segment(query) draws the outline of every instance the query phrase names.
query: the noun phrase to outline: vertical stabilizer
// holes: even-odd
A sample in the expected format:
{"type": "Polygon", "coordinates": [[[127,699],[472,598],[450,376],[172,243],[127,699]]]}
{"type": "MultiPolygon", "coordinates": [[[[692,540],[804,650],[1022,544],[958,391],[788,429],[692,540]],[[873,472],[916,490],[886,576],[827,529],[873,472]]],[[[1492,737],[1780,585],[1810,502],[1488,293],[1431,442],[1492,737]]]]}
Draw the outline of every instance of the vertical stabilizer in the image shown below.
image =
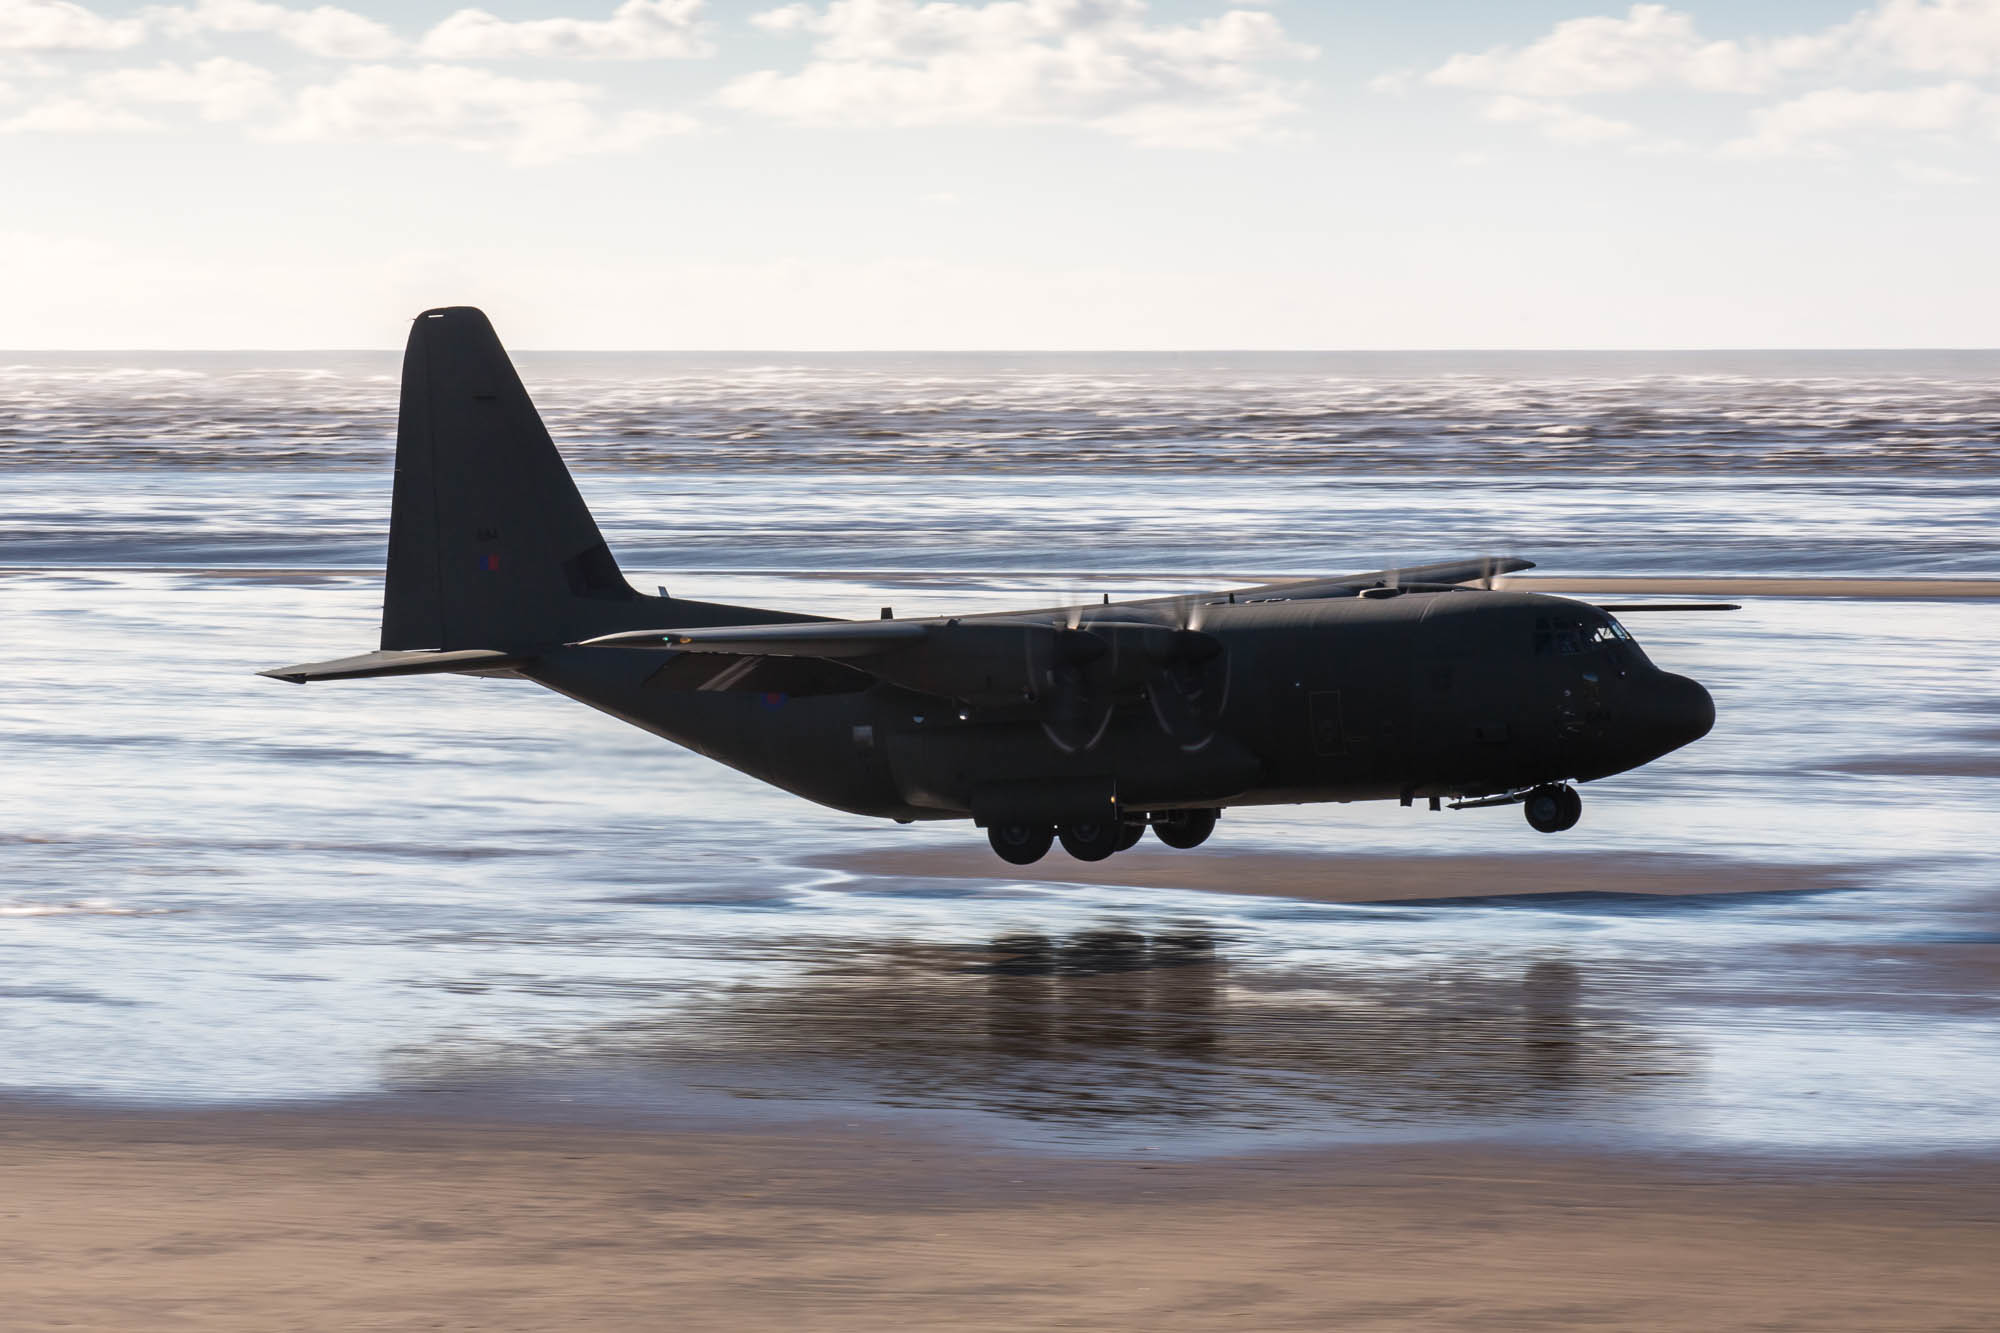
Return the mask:
{"type": "Polygon", "coordinates": [[[404,360],[381,646],[385,649],[518,649],[587,637],[647,622],[646,602],[627,584],[486,316],[476,308],[456,307],[425,312],[414,321],[404,360]]]}

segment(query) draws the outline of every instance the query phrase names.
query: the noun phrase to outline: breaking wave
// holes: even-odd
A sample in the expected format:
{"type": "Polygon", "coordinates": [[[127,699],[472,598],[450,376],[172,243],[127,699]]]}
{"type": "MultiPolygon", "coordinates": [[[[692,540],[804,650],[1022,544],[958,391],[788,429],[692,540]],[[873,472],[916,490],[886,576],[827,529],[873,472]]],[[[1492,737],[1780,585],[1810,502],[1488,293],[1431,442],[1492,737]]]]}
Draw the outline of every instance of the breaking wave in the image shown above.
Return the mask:
{"type": "MultiPolygon", "coordinates": [[[[761,469],[1050,471],[1055,469],[1466,472],[1681,470],[1974,473],[2000,472],[2000,353],[1327,354],[758,356],[523,354],[522,371],[566,453],[578,467],[676,471],[761,469]]],[[[33,356],[0,367],[0,465],[380,466],[392,450],[397,389],[394,353],[33,356]]]]}

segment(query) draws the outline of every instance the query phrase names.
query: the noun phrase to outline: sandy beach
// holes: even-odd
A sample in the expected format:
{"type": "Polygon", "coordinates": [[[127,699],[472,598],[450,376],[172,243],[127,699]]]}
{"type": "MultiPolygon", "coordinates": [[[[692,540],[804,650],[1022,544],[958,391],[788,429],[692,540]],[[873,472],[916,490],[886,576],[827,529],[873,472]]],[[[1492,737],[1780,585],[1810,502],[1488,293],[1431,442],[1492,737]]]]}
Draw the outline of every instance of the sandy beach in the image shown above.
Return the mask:
{"type": "MultiPolygon", "coordinates": [[[[1473,1140],[1179,1152],[1171,1135],[1038,1149],[871,1115],[838,1098],[768,1117],[760,1099],[703,1119],[597,1110],[574,1121],[454,1067],[396,1101],[291,1110],[123,1111],[17,1103],[0,1112],[0,1249],[8,1330],[104,1329],[637,1330],[1121,1329],[1144,1330],[1968,1330],[1989,1328],[2000,1305],[2000,1166],[1986,1154],[1721,1153],[1637,1146],[1628,1151],[1473,1140]]],[[[703,1027],[774,1069],[935,1067],[965,1088],[1009,1079],[995,1052],[1012,1053],[1017,1078],[1051,1078],[1055,1060],[1096,1060],[1070,1078],[1154,1080],[1140,1056],[1175,1030],[1305,1078],[1319,1062],[1367,1064],[1404,1098],[1475,1099],[1504,1116],[1510,1092],[1578,1096],[1645,1075],[1685,1081],[1668,1050],[1634,1050],[1574,1011],[1576,974],[1544,964],[1513,989],[1456,985],[1444,1011],[1394,1017],[1413,997],[1354,988],[1310,1032],[1238,995],[1222,1036],[1214,965],[1070,978],[1007,971],[967,983],[964,958],[852,960],[761,1001],[748,994],[705,1015],[703,1027]],[[1444,1078],[1422,1054],[1472,1023],[1444,1078]],[[1067,1015],[1054,1029],[1020,1028],[1022,1003],[1067,1015]],[[1257,1042],[1269,1041],[1305,1041],[1296,1069],[1257,1042]]],[[[1057,862],[1066,880],[1350,903],[1612,893],[1674,898],[1851,887],[1864,868],[1743,864],[1687,855],[1360,857],[1136,850],[1099,865],[1057,862]]],[[[1008,877],[981,848],[889,849],[818,860],[867,880],[1008,877]]],[[[1991,975],[1990,947],[1901,949],[1902,965],[1974,994],[1991,975]]],[[[1082,1116],[1087,1094],[1051,1085],[1019,1105],[1082,1116]]],[[[616,1060],[673,1063],[642,1034],[616,1060]]],[[[1350,1112],[1366,1104],[1367,1082],[1344,1085],[1350,1112]]]]}
{"type": "Polygon", "coordinates": [[[829,1128],[803,1135],[665,1132],[308,1113],[68,1114],[27,1109],[0,1115],[0,1160],[9,1186],[0,1219],[8,1329],[829,1329],[1987,1329],[2000,1302],[2000,1175],[1991,1164],[1919,1159],[1846,1168],[1750,1161],[1618,1159],[1437,1147],[1175,1162],[1133,1151],[1123,1160],[1024,1157],[829,1128]]]}

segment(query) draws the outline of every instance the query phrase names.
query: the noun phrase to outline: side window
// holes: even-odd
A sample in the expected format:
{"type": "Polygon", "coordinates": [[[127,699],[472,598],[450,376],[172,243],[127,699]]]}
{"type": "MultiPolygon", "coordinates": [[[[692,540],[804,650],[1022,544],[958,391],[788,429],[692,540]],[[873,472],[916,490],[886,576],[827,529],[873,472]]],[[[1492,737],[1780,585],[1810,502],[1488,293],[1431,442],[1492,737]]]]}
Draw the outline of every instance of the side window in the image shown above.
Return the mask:
{"type": "Polygon", "coordinates": [[[1572,655],[1582,652],[1589,642],[1587,631],[1574,621],[1549,617],[1541,617],[1536,620],[1533,640],[1534,652],[1538,655],[1572,655]]]}
{"type": "Polygon", "coordinates": [[[1538,655],[1573,655],[1606,648],[1631,639],[1622,627],[1608,617],[1602,622],[1585,621],[1573,618],[1544,616],[1536,618],[1533,635],[1533,651],[1538,655]]]}

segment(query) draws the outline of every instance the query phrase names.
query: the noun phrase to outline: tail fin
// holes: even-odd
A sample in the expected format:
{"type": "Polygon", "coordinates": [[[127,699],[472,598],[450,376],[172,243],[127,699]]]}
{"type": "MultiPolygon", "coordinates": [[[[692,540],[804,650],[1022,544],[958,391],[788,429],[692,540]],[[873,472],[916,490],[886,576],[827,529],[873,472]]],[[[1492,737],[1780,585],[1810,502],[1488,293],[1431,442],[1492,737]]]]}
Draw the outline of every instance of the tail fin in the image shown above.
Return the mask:
{"type": "Polygon", "coordinates": [[[394,489],[381,641],[382,649],[520,649],[639,627],[658,619],[657,599],[642,597],[628,585],[488,320],[478,308],[458,307],[427,311],[413,322],[403,366],[394,489]]]}
{"type": "Polygon", "coordinates": [[[736,626],[817,621],[819,616],[639,594],[627,584],[487,319],[477,308],[459,307],[428,311],[414,322],[404,362],[380,651],[259,673],[294,683],[435,673],[495,674],[533,661],[551,646],[647,628],[736,626]]]}

